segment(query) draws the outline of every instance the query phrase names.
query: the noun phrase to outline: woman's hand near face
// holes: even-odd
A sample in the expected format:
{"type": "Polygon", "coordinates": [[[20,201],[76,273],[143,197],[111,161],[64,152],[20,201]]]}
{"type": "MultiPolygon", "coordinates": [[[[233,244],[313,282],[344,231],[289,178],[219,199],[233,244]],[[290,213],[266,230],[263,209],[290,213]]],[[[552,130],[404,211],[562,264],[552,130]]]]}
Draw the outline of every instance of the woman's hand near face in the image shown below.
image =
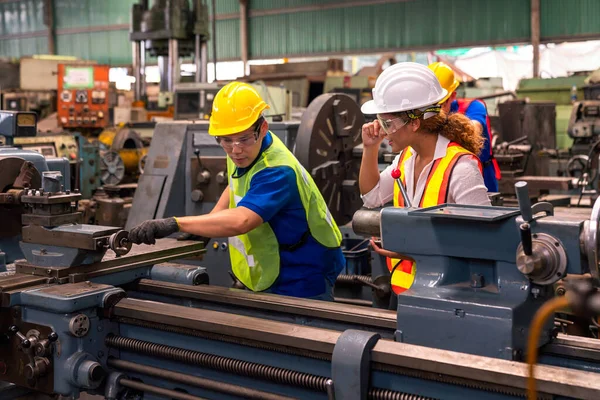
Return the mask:
{"type": "Polygon", "coordinates": [[[362,126],[362,138],[364,148],[379,146],[385,138],[385,134],[379,123],[380,122],[376,120],[372,122],[367,123],[362,126]]]}

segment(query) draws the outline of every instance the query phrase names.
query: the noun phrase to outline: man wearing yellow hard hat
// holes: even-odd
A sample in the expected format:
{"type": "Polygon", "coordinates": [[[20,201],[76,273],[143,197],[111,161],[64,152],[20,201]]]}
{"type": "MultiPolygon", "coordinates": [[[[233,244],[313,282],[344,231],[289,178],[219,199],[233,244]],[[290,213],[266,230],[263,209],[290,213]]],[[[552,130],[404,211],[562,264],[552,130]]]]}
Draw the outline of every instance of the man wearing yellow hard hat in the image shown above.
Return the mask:
{"type": "Polygon", "coordinates": [[[155,239],[168,236],[179,231],[203,237],[229,237],[229,250],[233,273],[248,289],[298,297],[333,300],[332,286],[346,262],[341,249],[341,234],[312,178],[278,137],[272,134],[262,113],[269,107],[252,86],[245,83],[233,82],[223,87],[215,97],[210,119],[209,132],[227,153],[227,170],[229,183],[212,212],[206,215],[180,217],[146,221],[130,231],[129,238],[134,243],[155,244],[155,239]]]}
{"type": "Polygon", "coordinates": [[[485,184],[489,192],[498,192],[498,181],[501,177],[500,170],[496,159],[494,158],[491,143],[491,126],[485,103],[481,100],[477,99],[457,99],[457,95],[456,90],[460,83],[455,77],[454,71],[446,64],[442,62],[434,62],[428,66],[437,77],[442,87],[448,91],[447,95],[440,103],[447,114],[458,112],[468,117],[476,128],[483,136],[485,140],[483,149],[479,155],[480,160],[483,165],[483,174],[485,184]]]}

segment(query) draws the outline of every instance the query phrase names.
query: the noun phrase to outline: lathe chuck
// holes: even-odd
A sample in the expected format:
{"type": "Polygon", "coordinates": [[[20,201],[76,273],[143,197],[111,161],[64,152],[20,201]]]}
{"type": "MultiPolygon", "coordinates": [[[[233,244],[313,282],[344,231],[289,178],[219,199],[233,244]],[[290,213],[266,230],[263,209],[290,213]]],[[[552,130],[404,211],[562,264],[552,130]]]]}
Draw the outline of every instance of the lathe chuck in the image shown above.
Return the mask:
{"type": "Polygon", "coordinates": [[[351,221],[354,212],[362,206],[358,188],[358,177],[361,159],[360,152],[355,153],[354,149],[362,143],[361,131],[365,120],[358,104],[348,95],[336,93],[322,94],[312,101],[302,117],[294,149],[294,154],[312,177],[323,196],[337,224],[343,225],[351,221]]]}

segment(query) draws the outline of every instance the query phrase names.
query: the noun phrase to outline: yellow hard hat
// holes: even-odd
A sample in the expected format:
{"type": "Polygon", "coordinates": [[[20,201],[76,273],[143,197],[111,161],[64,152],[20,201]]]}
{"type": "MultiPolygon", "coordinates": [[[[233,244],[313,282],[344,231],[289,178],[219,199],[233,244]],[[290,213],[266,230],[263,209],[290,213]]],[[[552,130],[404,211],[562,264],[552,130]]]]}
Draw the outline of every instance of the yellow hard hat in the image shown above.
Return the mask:
{"type": "Polygon", "coordinates": [[[248,84],[240,82],[231,82],[220,89],[214,98],[208,133],[212,136],[223,136],[235,134],[244,131],[252,126],[258,119],[264,110],[270,108],[265,102],[254,88],[248,84]]]}
{"type": "Polygon", "coordinates": [[[448,91],[448,94],[441,100],[439,104],[443,103],[449,98],[459,85],[460,83],[455,77],[454,71],[446,64],[442,62],[434,62],[428,66],[430,70],[432,70],[438,79],[442,87],[448,91]]]}

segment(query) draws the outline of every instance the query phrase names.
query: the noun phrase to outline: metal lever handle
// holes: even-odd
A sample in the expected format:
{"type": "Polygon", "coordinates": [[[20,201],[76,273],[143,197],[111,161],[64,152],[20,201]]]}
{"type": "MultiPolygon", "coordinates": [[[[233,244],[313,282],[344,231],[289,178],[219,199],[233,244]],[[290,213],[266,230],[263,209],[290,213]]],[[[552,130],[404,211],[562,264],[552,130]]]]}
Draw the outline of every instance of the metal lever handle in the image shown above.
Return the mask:
{"type": "Polygon", "coordinates": [[[13,325],[9,327],[10,334],[15,335],[21,340],[21,346],[23,349],[27,349],[31,346],[31,342],[20,332],[18,327],[15,325],[13,325]]]}
{"type": "Polygon", "coordinates": [[[526,256],[531,256],[532,254],[532,239],[531,228],[529,224],[530,223],[524,223],[520,225],[521,240],[522,244],[523,252],[526,256]]]}
{"type": "Polygon", "coordinates": [[[394,169],[393,169],[391,173],[392,177],[396,182],[399,188],[404,201],[405,206],[410,208],[412,205],[410,201],[405,188],[400,179],[401,175],[400,169],[396,168],[394,169]]]}
{"type": "Polygon", "coordinates": [[[532,207],[528,192],[527,182],[521,181],[515,183],[515,188],[516,196],[518,201],[519,207],[522,217],[525,222],[530,222],[533,218],[532,207]]]}

